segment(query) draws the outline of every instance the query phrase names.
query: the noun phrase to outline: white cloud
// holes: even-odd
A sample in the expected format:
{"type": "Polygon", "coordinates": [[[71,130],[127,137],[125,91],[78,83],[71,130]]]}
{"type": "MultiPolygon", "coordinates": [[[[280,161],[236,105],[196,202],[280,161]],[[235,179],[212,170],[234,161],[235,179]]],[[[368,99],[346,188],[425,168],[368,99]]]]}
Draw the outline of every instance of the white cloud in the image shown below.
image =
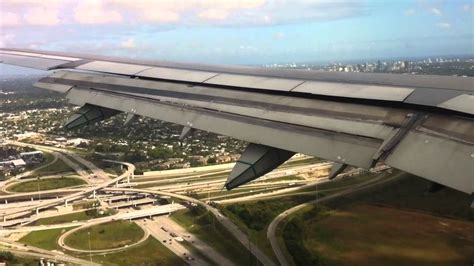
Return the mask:
{"type": "Polygon", "coordinates": [[[145,19],[147,21],[161,23],[169,23],[176,22],[180,20],[180,15],[177,13],[172,11],[162,10],[164,11],[158,10],[159,11],[153,10],[145,10],[142,17],[141,18],[145,19]]]}
{"type": "Polygon", "coordinates": [[[122,48],[131,49],[138,47],[136,45],[135,39],[134,38],[130,38],[120,43],[120,47],[122,48]]]}
{"type": "Polygon", "coordinates": [[[442,13],[440,9],[433,7],[432,9],[431,7],[431,11],[430,9],[431,13],[433,13],[434,15],[441,16],[442,14],[442,13]]]}
{"type": "Polygon", "coordinates": [[[15,35],[11,34],[0,34],[0,47],[3,47],[14,46],[14,43],[15,35]]]}
{"type": "Polygon", "coordinates": [[[436,26],[442,29],[449,29],[451,28],[451,24],[447,22],[440,22],[436,24],[436,26]]]}
{"type": "Polygon", "coordinates": [[[7,26],[31,25],[50,26],[59,24],[61,22],[59,14],[60,15],[61,5],[65,3],[58,0],[11,0],[9,1],[2,1],[0,15],[1,16],[0,20],[5,21],[1,24],[7,26]]]}
{"type": "Polygon", "coordinates": [[[204,19],[215,20],[221,20],[226,19],[229,15],[229,11],[222,9],[207,9],[198,14],[199,17],[204,19]]]}
{"type": "Polygon", "coordinates": [[[54,8],[50,8],[43,6],[37,6],[39,7],[34,7],[29,9],[24,16],[25,21],[29,24],[32,25],[51,26],[56,25],[60,23],[59,14],[59,9],[54,8]]]}
{"type": "Polygon", "coordinates": [[[207,25],[235,26],[288,24],[305,21],[319,21],[339,19],[368,14],[368,6],[362,2],[352,1],[300,0],[167,0],[69,0],[2,0],[2,25],[13,25],[30,24],[47,26],[61,23],[98,24],[112,24],[116,23],[129,24],[142,24],[146,23],[155,24],[207,25]]]}
{"type": "Polygon", "coordinates": [[[77,22],[84,24],[100,24],[117,23],[123,20],[122,15],[118,11],[109,9],[104,6],[102,1],[98,0],[83,0],[78,4],[74,10],[74,17],[77,22]]]}
{"type": "Polygon", "coordinates": [[[404,14],[408,16],[414,15],[416,13],[415,9],[408,9],[404,11],[404,14]]]}
{"type": "Polygon", "coordinates": [[[270,24],[272,21],[271,17],[267,15],[264,15],[261,20],[262,21],[266,24],[270,24]]]}
{"type": "Polygon", "coordinates": [[[0,27],[5,27],[16,26],[20,25],[20,17],[16,14],[9,12],[1,12],[0,15],[0,27]]]}
{"type": "Polygon", "coordinates": [[[251,9],[256,8],[264,4],[265,0],[242,0],[238,1],[232,0],[227,1],[205,0],[197,0],[175,1],[170,0],[150,1],[138,1],[116,0],[108,3],[108,6],[122,10],[132,11],[135,15],[135,20],[139,21],[163,23],[174,23],[180,21],[185,18],[187,20],[183,23],[186,23],[193,19],[197,18],[204,21],[208,20],[212,21],[217,20],[224,20],[232,13],[244,9],[251,9]]]}

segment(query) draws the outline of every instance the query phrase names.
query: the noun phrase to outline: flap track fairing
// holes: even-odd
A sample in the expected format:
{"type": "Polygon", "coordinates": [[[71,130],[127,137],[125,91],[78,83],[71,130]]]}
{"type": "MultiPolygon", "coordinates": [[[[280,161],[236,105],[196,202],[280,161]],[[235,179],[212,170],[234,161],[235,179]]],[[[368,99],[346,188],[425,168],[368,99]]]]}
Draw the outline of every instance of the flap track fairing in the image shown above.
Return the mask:
{"type": "Polygon", "coordinates": [[[225,189],[230,190],[264,175],[276,168],[292,157],[296,153],[289,151],[263,145],[250,143],[245,150],[231,172],[225,184],[225,189]]]}
{"type": "Polygon", "coordinates": [[[107,108],[89,104],[85,104],[72,115],[68,119],[64,126],[66,129],[70,130],[95,123],[109,118],[120,113],[119,111],[107,108]]]}

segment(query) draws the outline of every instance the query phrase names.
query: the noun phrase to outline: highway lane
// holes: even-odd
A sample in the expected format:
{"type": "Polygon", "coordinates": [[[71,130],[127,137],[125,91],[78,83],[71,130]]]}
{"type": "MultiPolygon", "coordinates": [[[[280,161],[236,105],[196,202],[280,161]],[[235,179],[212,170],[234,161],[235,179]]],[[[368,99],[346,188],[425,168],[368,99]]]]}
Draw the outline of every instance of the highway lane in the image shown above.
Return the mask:
{"type": "Polygon", "coordinates": [[[28,232],[62,228],[66,228],[86,225],[92,223],[103,223],[110,222],[116,220],[128,220],[132,219],[145,218],[157,215],[167,214],[186,208],[179,204],[174,203],[165,205],[155,206],[151,208],[129,211],[123,211],[118,213],[114,215],[92,219],[82,221],[78,221],[65,223],[48,225],[26,226],[21,226],[13,228],[0,229],[0,235],[10,234],[16,232],[28,232]]]}
{"type": "Polygon", "coordinates": [[[23,216],[25,212],[34,212],[41,209],[52,207],[59,205],[66,204],[71,201],[83,198],[91,194],[95,191],[102,189],[111,185],[118,184],[122,180],[129,177],[135,170],[135,165],[125,162],[112,161],[115,163],[123,164],[127,167],[127,171],[123,173],[123,174],[116,178],[100,184],[93,187],[89,187],[84,189],[83,190],[66,196],[43,203],[40,203],[32,207],[30,207],[24,210],[19,210],[8,214],[4,216],[6,219],[10,219],[23,216]]]}
{"type": "Polygon", "coordinates": [[[350,188],[344,190],[321,198],[317,199],[298,205],[286,210],[278,215],[269,225],[267,231],[267,237],[269,240],[272,248],[280,264],[285,266],[288,265],[293,265],[287,259],[285,255],[283,249],[280,245],[276,235],[276,231],[281,222],[287,218],[290,215],[308,206],[328,201],[332,199],[368,189],[374,186],[393,181],[395,179],[400,177],[404,173],[401,173],[385,179],[382,173],[379,177],[367,181],[350,188]]]}
{"type": "MultiPolygon", "coordinates": [[[[267,192],[260,192],[262,193],[246,196],[227,199],[219,200],[215,202],[222,204],[236,203],[239,202],[253,201],[257,199],[266,199],[275,197],[279,195],[284,195],[288,193],[296,192],[303,189],[308,189],[329,182],[348,176],[351,176],[358,173],[360,169],[354,169],[349,171],[348,171],[338,175],[335,179],[329,180],[327,177],[319,178],[317,180],[309,182],[307,181],[301,183],[307,183],[303,185],[295,187],[284,188],[267,192]]],[[[388,166],[382,165],[376,167],[371,170],[372,172],[376,173],[380,172],[389,168],[388,166]]]]}
{"type": "Polygon", "coordinates": [[[142,225],[141,226],[147,229],[153,237],[159,241],[164,245],[171,251],[176,255],[186,261],[190,265],[208,265],[205,261],[198,257],[185,247],[182,242],[176,241],[174,237],[171,236],[169,231],[167,232],[161,229],[162,225],[154,221],[147,221],[145,222],[141,221],[136,222],[142,225]],[[191,260],[187,260],[186,257],[190,257],[194,259],[191,260]]]}
{"type": "MultiPolygon", "coordinates": [[[[24,179],[9,183],[2,187],[2,191],[8,194],[13,195],[17,195],[18,193],[17,192],[13,192],[10,190],[12,186],[16,186],[16,185],[28,182],[33,182],[38,180],[38,178],[28,178],[30,179],[24,179]]],[[[87,186],[89,182],[83,178],[75,176],[66,176],[54,175],[52,176],[44,176],[39,178],[41,180],[53,179],[66,178],[74,178],[83,180],[87,183],[85,184],[78,185],[74,186],[70,186],[66,188],[69,189],[74,189],[80,187],[87,186]]],[[[42,191],[51,191],[49,190],[39,190],[35,191],[32,191],[38,195],[42,191]]],[[[3,197],[0,196],[0,202],[3,197]]]]}
{"type": "MultiPolygon", "coordinates": [[[[179,177],[185,175],[199,175],[198,173],[204,174],[220,172],[230,172],[235,165],[235,161],[231,163],[213,165],[197,167],[178,169],[155,171],[146,172],[139,178],[151,178],[155,179],[166,178],[170,178],[179,177]]],[[[302,155],[304,156],[294,157],[290,158],[287,162],[295,162],[304,160],[313,157],[302,155]]]]}
{"type": "MultiPolygon", "coordinates": [[[[273,265],[273,262],[266,257],[254,244],[248,241],[248,237],[240,231],[238,227],[234,225],[231,221],[218,212],[219,211],[203,203],[201,204],[211,211],[220,223],[224,225],[245,247],[249,247],[251,251],[263,264],[268,265],[273,265]]],[[[270,179],[279,177],[279,175],[288,173],[288,171],[293,171],[303,169],[307,171],[311,171],[313,166],[300,166],[296,167],[292,167],[295,169],[285,169],[279,172],[277,171],[267,178],[268,182],[270,179]]],[[[74,196],[77,194],[83,195],[88,192],[81,191],[61,199],[59,200],[63,201],[67,199],[74,200],[74,196]]],[[[197,187],[202,186],[206,187],[210,185],[209,182],[198,182],[197,187]]],[[[106,186],[116,183],[115,178],[101,187],[107,189],[106,186]]],[[[260,184],[253,184],[257,187],[268,185],[267,182],[263,182],[260,184]]],[[[196,202],[194,198],[185,197],[188,201],[196,202]]],[[[177,197],[177,193],[170,193],[170,196],[177,197]]],[[[182,186],[182,184],[178,184],[169,187],[174,188],[177,186],[182,186]]],[[[91,191],[99,189],[98,187],[94,187],[91,191]]],[[[132,164],[129,168],[135,167],[132,164]]],[[[154,194],[157,194],[156,191],[153,191],[154,194]]],[[[53,204],[58,202],[52,201],[53,204]]],[[[164,194],[162,191],[160,194],[164,194]]],[[[221,182],[219,185],[223,184],[221,182]]],[[[285,183],[284,181],[281,183],[285,183]]]]}
{"type": "Polygon", "coordinates": [[[244,247],[248,248],[251,253],[264,265],[275,265],[272,260],[267,257],[256,245],[249,241],[248,236],[241,231],[232,221],[223,215],[216,209],[199,200],[193,198],[188,196],[163,191],[159,191],[146,189],[124,188],[104,188],[105,191],[128,191],[132,192],[145,193],[168,196],[180,199],[203,206],[213,214],[216,218],[216,220],[224,226],[244,247]]]}
{"type": "Polygon", "coordinates": [[[153,219],[155,224],[165,227],[168,231],[176,233],[176,234],[192,244],[193,246],[203,254],[204,254],[218,265],[230,265],[228,266],[234,265],[232,262],[219,253],[210,246],[192,234],[186,231],[186,229],[172,220],[172,219],[167,216],[160,216],[153,219]]]}
{"type": "Polygon", "coordinates": [[[0,244],[8,247],[8,251],[19,254],[28,255],[39,258],[47,258],[55,260],[63,261],[69,263],[77,265],[84,265],[99,266],[100,264],[84,260],[65,254],[61,252],[56,252],[43,249],[23,244],[17,243],[13,241],[4,238],[0,238],[0,244]]]}

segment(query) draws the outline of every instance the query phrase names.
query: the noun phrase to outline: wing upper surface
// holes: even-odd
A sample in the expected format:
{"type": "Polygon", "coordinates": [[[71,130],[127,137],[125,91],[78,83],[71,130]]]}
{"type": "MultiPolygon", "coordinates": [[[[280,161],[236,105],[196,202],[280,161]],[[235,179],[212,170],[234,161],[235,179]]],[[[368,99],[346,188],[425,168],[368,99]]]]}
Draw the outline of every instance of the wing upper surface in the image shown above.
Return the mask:
{"type": "Polygon", "coordinates": [[[65,93],[72,103],[79,105],[98,106],[131,114],[136,114],[179,124],[189,128],[201,129],[292,152],[299,152],[358,167],[369,168],[379,161],[468,193],[474,192],[474,116],[473,77],[428,76],[356,73],[336,73],[185,64],[179,63],[126,60],[105,57],[25,50],[1,49],[0,60],[5,63],[56,71],[50,76],[39,81],[36,86],[65,93]]]}

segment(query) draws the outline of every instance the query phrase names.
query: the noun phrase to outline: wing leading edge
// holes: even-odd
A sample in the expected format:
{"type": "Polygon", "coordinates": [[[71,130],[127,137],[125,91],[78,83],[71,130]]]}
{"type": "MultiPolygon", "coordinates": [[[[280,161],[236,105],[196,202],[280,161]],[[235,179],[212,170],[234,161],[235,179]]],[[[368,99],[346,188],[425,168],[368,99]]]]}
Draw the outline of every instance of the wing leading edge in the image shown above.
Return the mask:
{"type": "Polygon", "coordinates": [[[243,68],[218,67],[169,63],[130,62],[104,58],[35,51],[0,50],[0,60],[5,63],[57,71],[40,80],[36,86],[61,92],[74,104],[82,106],[83,112],[72,117],[67,124],[71,128],[103,119],[119,112],[127,112],[130,118],[140,115],[183,125],[187,130],[200,129],[244,140],[250,143],[225,186],[230,189],[252,180],[273,169],[297,152],[315,156],[337,162],[341,166],[350,165],[368,169],[380,162],[467,193],[474,193],[474,116],[473,78],[453,77],[345,73],[350,75],[304,71],[277,71],[243,68]]]}

